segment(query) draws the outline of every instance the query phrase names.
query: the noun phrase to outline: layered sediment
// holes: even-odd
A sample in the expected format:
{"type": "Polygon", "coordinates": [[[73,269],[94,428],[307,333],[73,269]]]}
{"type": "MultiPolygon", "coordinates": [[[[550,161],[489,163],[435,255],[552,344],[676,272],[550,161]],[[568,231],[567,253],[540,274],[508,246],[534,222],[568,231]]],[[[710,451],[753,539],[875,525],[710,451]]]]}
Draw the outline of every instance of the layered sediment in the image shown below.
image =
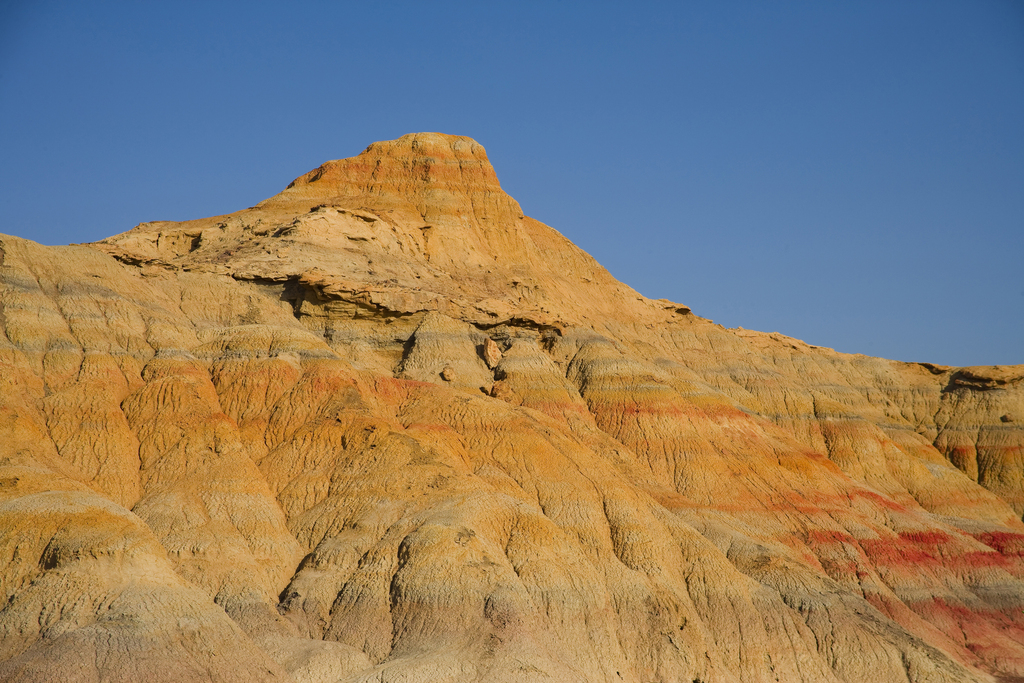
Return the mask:
{"type": "Polygon", "coordinates": [[[324,164],[257,206],[229,215],[179,223],[147,223],[97,244],[51,247],[0,236],[0,675],[4,681],[473,681],[932,682],[1012,680],[1024,670],[1024,366],[953,368],[842,354],[780,335],[722,328],[678,303],[641,297],[550,227],[527,217],[502,189],[481,145],[465,137],[417,134],[372,145],[360,156],[324,164]]]}

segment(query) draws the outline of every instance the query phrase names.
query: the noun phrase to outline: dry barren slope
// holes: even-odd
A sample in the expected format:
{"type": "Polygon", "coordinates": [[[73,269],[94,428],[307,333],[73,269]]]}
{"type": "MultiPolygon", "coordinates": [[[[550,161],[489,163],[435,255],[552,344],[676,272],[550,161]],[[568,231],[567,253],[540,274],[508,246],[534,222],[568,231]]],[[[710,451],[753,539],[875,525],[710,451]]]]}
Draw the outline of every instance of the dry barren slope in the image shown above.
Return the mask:
{"type": "Polygon", "coordinates": [[[0,679],[7,681],[418,681],[953,682],[1024,676],[1024,367],[948,368],[841,354],[778,335],[724,329],[667,300],[648,300],[618,281],[554,230],[529,218],[502,189],[482,147],[466,137],[418,134],[372,145],[358,157],[326,163],[258,206],[225,216],[182,223],[150,223],[91,246],[45,247],[13,237],[0,237],[0,679]]]}

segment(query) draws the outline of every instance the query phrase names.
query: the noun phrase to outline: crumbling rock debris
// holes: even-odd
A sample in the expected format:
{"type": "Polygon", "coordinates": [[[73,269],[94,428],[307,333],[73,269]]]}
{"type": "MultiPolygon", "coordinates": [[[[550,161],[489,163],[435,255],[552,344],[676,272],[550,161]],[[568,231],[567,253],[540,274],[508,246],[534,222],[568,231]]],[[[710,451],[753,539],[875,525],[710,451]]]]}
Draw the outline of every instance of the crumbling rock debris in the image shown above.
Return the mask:
{"type": "Polygon", "coordinates": [[[488,336],[484,341],[483,348],[483,357],[487,367],[493,370],[502,358],[502,353],[496,342],[488,336]]]}

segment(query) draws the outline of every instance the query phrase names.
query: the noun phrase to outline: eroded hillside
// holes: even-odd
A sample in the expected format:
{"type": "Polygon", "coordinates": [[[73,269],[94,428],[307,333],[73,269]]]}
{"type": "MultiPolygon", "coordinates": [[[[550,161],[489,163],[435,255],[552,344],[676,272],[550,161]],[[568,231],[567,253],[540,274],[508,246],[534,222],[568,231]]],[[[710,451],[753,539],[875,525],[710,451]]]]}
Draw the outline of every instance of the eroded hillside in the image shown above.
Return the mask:
{"type": "Polygon", "coordinates": [[[949,368],[842,354],[778,335],[725,329],[670,301],[644,299],[552,229],[528,217],[502,189],[481,145],[465,137],[418,134],[372,145],[358,157],[326,163],[254,208],[205,220],[146,224],[97,244],[50,248],[13,237],[0,237],[0,554],[0,679],[7,681],[454,681],[735,682],[990,681],[1024,674],[1024,367],[949,368]]]}

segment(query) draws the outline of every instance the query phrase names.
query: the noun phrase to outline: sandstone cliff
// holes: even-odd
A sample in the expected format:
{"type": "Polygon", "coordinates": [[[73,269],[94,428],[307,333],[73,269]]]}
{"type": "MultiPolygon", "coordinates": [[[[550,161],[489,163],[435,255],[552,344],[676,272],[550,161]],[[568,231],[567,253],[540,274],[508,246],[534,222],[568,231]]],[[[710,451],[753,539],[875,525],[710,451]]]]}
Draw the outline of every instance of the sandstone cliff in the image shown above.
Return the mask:
{"type": "Polygon", "coordinates": [[[149,223],[96,244],[55,248],[0,236],[0,681],[439,681],[932,682],[1014,680],[1024,669],[1024,367],[951,368],[842,354],[775,334],[724,329],[667,300],[648,300],[618,281],[554,230],[526,216],[501,187],[482,147],[466,137],[420,134],[372,145],[358,157],[326,163],[255,207],[224,216],[181,223],[149,223]]]}

